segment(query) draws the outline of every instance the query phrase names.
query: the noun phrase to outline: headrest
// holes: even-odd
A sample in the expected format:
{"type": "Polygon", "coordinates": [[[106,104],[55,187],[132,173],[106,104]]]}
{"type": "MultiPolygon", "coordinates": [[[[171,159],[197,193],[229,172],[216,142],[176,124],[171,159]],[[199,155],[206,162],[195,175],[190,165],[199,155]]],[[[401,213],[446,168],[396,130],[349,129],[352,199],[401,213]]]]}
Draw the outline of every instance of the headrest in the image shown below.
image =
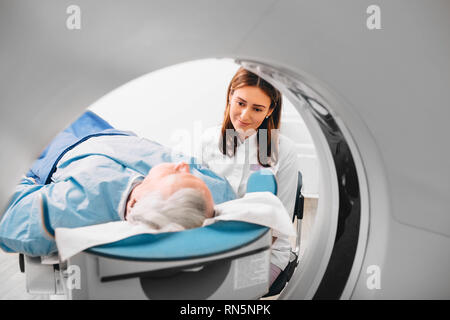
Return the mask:
{"type": "Polygon", "coordinates": [[[277,193],[277,184],[276,179],[272,171],[269,169],[264,168],[251,174],[248,180],[247,185],[247,193],[256,192],[272,192],[275,196],[277,193]]]}

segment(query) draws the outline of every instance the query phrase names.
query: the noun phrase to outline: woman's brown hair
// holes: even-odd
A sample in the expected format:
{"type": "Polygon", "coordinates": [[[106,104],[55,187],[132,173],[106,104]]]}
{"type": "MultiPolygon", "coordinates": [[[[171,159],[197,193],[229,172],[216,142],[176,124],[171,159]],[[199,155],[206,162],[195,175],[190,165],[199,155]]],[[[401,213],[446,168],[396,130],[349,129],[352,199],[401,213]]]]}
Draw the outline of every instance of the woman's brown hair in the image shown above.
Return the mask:
{"type": "Polygon", "coordinates": [[[280,122],[282,102],[282,96],[280,92],[269,83],[257,75],[241,67],[236,73],[229,84],[227,92],[226,105],[221,131],[221,136],[219,142],[219,148],[224,155],[234,156],[237,145],[237,138],[235,134],[230,137],[226,133],[227,129],[235,130],[230,117],[230,97],[236,89],[246,86],[252,86],[257,87],[264,91],[270,97],[271,103],[269,109],[273,111],[271,115],[263,121],[257,130],[258,160],[259,164],[264,167],[269,167],[277,163],[278,159],[278,138],[277,133],[280,126],[280,122]],[[260,150],[260,136],[262,136],[267,147],[267,153],[260,150]],[[261,130],[265,128],[266,135],[260,134],[265,132],[261,130]],[[272,141],[276,142],[273,146],[272,141]]]}

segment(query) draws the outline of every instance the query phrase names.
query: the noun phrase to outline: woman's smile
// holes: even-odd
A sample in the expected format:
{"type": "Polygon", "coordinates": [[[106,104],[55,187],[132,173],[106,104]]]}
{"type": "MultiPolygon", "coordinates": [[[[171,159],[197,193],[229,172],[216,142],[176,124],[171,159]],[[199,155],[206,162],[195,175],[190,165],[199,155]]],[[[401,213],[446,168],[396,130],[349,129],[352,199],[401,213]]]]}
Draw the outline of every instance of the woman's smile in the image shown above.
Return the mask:
{"type": "Polygon", "coordinates": [[[246,123],[241,121],[241,120],[238,119],[240,125],[242,126],[246,126],[250,125],[250,123],[246,123]]]}

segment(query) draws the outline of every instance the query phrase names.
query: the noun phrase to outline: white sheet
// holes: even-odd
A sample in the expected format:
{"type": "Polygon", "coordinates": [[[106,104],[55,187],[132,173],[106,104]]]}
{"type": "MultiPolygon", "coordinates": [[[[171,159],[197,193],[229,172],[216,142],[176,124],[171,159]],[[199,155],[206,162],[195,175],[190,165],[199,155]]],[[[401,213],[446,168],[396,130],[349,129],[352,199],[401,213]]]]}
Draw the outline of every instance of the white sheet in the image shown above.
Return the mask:
{"type": "MultiPolygon", "coordinates": [[[[272,229],[274,237],[284,236],[287,237],[295,237],[296,233],[293,226],[290,218],[280,200],[270,192],[256,192],[247,194],[242,198],[226,202],[215,206],[216,216],[213,218],[205,220],[203,226],[209,225],[218,221],[224,220],[228,221],[232,220],[248,222],[266,226],[272,229]]],[[[58,248],[60,260],[64,261],[82,251],[91,247],[121,240],[137,234],[171,232],[181,231],[180,227],[175,224],[171,224],[162,229],[156,230],[142,224],[133,224],[127,221],[118,221],[78,228],[56,228],[55,233],[56,243],[58,248]]]]}

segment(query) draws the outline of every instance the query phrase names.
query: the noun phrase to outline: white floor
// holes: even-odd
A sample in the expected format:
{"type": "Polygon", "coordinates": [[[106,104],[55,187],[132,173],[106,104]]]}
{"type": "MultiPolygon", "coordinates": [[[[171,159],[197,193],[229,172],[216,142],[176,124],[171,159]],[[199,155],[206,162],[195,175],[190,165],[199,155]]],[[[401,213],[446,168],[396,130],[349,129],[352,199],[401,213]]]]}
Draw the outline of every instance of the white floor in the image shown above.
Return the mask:
{"type": "MultiPolygon", "coordinates": [[[[25,274],[21,273],[19,267],[19,261],[18,254],[7,254],[0,250],[0,300],[11,300],[48,299],[48,296],[35,296],[31,295],[26,292],[26,281],[25,274]]],[[[308,237],[308,233],[312,226],[314,220],[314,216],[317,208],[317,199],[309,198],[305,199],[304,216],[302,223],[302,236],[300,257],[307,245],[308,237]]],[[[278,297],[276,296],[268,298],[271,299],[275,299],[278,297]]]]}
{"type": "Polygon", "coordinates": [[[29,295],[26,291],[26,283],[25,274],[21,273],[19,267],[19,261],[18,254],[7,254],[0,250],[0,300],[16,300],[45,299],[47,296],[37,296],[29,295]]]}

